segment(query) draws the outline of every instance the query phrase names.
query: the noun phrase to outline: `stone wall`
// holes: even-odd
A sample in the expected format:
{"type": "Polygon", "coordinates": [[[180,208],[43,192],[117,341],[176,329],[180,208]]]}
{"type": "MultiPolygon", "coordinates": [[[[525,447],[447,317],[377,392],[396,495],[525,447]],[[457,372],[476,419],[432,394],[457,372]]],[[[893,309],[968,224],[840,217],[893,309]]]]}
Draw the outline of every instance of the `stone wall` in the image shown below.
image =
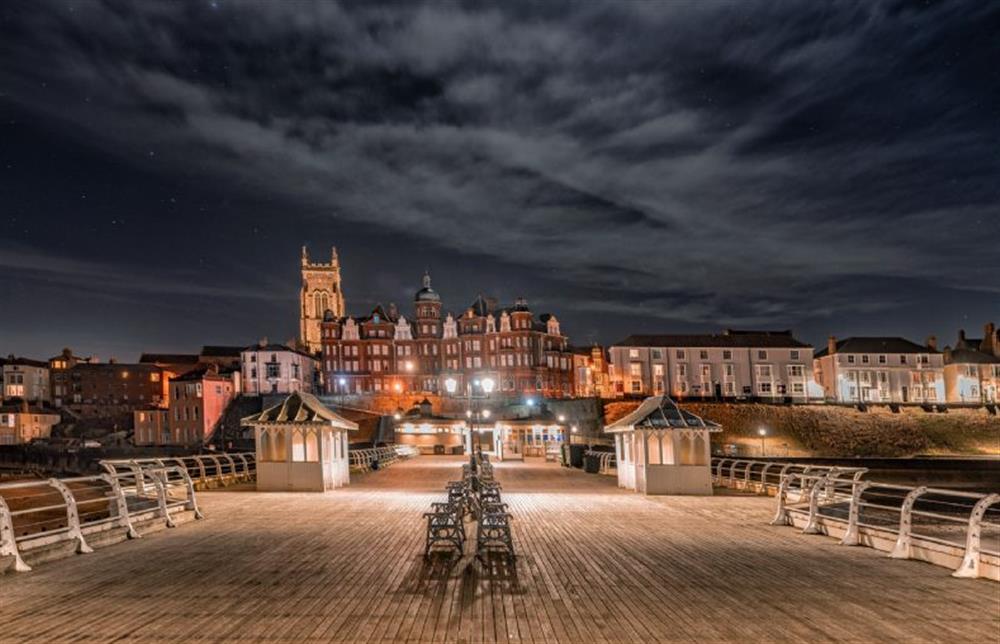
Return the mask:
{"type": "MultiPolygon", "coordinates": [[[[916,407],[903,408],[895,415],[888,408],[874,407],[865,413],[846,407],[817,405],[801,406],[693,402],[681,404],[685,409],[723,425],[723,432],[713,436],[713,449],[734,445],[740,454],[760,456],[761,442],[758,430],[763,427],[768,431],[764,443],[765,455],[782,456],[908,456],[919,454],[985,454],[1000,455],[1000,419],[981,409],[953,409],[944,414],[926,412],[916,407]]],[[[623,416],[637,406],[637,402],[614,402],[605,405],[606,422],[623,416]]]]}

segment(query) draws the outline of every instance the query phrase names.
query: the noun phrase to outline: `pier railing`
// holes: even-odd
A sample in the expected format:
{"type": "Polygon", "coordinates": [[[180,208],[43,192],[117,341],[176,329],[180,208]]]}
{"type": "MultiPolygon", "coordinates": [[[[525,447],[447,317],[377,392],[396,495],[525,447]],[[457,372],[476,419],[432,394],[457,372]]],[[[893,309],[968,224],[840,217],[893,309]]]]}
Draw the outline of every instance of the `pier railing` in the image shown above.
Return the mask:
{"type": "Polygon", "coordinates": [[[401,445],[349,450],[349,461],[352,468],[359,471],[369,471],[373,469],[375,463],[377,462],[379,467],[386,467],[399,460],[419,455],[419,450],[413,446],[401,445]]]}
{"type": "Polygon", "coordinates": [[[32,570],[24,560],[24,555],[48,552],[52,558],[58,557],[59,545],[70,544],[72,552],[83,554],[93,552],[91,545],[140,536],[136,526],[159,522],[165,527],[175,527],[178,514],[187,512],[200,519],[193,482],[185,469],[177,466],[141,468],[124,472],[61,479],[53,478],[0,484],[0,558],[12,557],[14,570],[20,572],[32,570]]]}
{"type": "Polygon", "coordinates": [[[116,474],[126,472],[134,473],[142,469],[175,467],[183,469],[198,488],[203,489],[256,480],[256,461],[254,452],[225,453],[221,452],[217,454],[206,454],[176,457],[101,460],[101,465],[109,474],[116,474]]]}
{"type": "Polygon", "coordinates": [[[1000,581],[1000,494],[970,492],[923,486],[910,486],[885,483],[864,479],[867,469],[720,458],[712,461],[713,482],[717,485],[777,496],[777,508],[773,524],[798,526],[805,534],[824,534],[840,538],[841,545],[864,545],[888,552],[890,557],[898,559],[917,559],[953,568],[955,577],[985,577],[1000,581]]]}

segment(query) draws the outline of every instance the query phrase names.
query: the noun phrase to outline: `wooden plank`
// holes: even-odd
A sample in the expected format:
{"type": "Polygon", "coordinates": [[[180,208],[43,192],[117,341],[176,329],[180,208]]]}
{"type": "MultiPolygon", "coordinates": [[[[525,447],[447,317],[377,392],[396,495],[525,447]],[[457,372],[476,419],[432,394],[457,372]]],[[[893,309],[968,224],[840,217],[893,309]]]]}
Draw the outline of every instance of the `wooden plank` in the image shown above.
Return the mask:
{"type": "Polygon", "coordinates": [[[513,568],[475,563],[470,554],[449,568],[423,562],[424,510],[444,496],[444,483],[459,476],[461,457],[421,457],[381,471],[354,476],[350,487],[324,495],[267,493],[231,489],[200,493],[199,499],[208,519],[100,550],[93,554],[42,564],[30,573],[0,577],[2,641],[134,640],[259,639],[349,641],[601,641],[685,639],[712,641],[781,640],[882,640],[995,641],[1000,622],[995,603],[997,585],[987,580],[953,580],[945,569],[917,562],[894,561],[871,549],[838,547],[835,540],[768,525],[774,500],[752,496],[644,497],[619,490],[610,477],[591,475],[535,460],[495,464],[505,503],[510,503],[518,560],[513,568]]]}

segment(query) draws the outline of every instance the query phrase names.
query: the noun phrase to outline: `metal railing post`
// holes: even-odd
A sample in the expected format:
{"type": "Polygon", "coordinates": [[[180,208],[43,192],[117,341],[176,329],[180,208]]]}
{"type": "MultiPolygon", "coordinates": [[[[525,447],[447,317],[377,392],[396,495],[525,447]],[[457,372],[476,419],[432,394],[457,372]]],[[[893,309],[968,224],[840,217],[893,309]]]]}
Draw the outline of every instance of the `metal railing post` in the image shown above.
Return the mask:
{"type": "Polygon", "coordinates": [[[242,461],[243,467],[243,471],[242,478],[247,481],[251,480],[250,479],[249,464],[244,454],[239,453],[235,455],[242,461]]]}
{"type": "Polygon", "coordinates": [[[234,459],[227,453],[223,453],[222,456],[226,458],[229,463],[230,467],[230,477],[233,482],[235,482],[237,478],[236,463],[234,459]]]}
{"type": "Polygon", "coordinates": [[[770,525],[790,525],[790,520],[787,510],[786,504],[789,487],[796,474],[787,474],[782,476],[778,491],[776,495],[777,503],[777,508],[775,516],[770,525]]]}
{"type": "Polygon", "coordinates": [[[155,490],[156,488],[158,499],[158,504],[161,514],[164,519],[166,527],[172,528],[176,525],[169,513],[169,509],[167,503],[166,491],[165,486],[156,471],[150,470],[150,474],[155,490]]]}
{"type": "Polygon", "coordinates": [[[134,477],[137,495],[145,495],[145,481],[142,469],[135,460],[133,460],[128,462],[128,466],[134,477]]]}
{"type": "Polygon", "coordinates": [[[824,488],[828,474],[824,474],[814,481],[809,492],[809,512],[807,524],[802,531],[803,534],[820,534],[818,519],[819,496],[822,492],[824,488]]]}
{"type": "Polygon", "coordinates": [[[93,552],[92,548],[87,544],[83,535],[80,524],[78,510],[76,502],[70,489],[61,481],[55,478],[50,478],[47,482],[61,494],[66,505],[67,522],[68,528],[67,536],[72,539],[77,539],[76,551],[80,554],[88,554],[93,552]]]}
{"type": "Polygon", "coordinates": [[[766,494],[767,484],[767,475],[768,471],[775,463],[767,462],[764,466],[761,472],[760,482],[760,486],[758,490],[759,493],[766,494]]]}
{"type": "Polygon", "coordinates": [[[860,545],[859,532],[860,504],[863,491],[871,484],[867,481],[859,481],[856,477],[852,483],[852,494],[849,508],[848,525],[847,529],[840,543],[841,545],[850,546],[860,545]]]}
{"type": "Polygon", "coordinates": [[[14,570],[17,572],[29,572],[32,568],[25,563],[21,557],[18,548],[10,511],[3,497],[0,495],[0,556],[12,556],[14,559],[14,570]]]}
{"type": "Polygon", "coordinates": [[[920,486],[908,493],[903,502],[900,509],[900,524],[898,532],[898,538],[893,550],[889,555],[890,558],[899,559],[909,559],[911,554],[912,530],[912,511],[918,497],[927,492],[927,486],[920,486]]]}
{"type": "Polygon", "coordinates": [[[970,514],[964,557],[959,567],[952,573],[952,577],[965,578],[978,578],[980,574],[981,532],[981,523],[987,509],[992,505],[1000,502],[1000,494],[993,493],[979,500],[973,508],[970,514]]]}
{"type": "Polygon", "coordinates": [[[187,492],[188,497],[185,506],[185,510],[193,511],[195,519],[199,520],[204,518],[204,517],[197,504],[194,485],[193,481],[185,469],[178,468],[178,473],[183,477],[187,492]]]}
{"type": "Polygon", "coordinates": [[[114,494],[114,498],[118,515],[120,519],[120,525],[126,529],[126,535],[130,540],[141,537],[132,524],[123,490],[119,483],[116,475],[105,474],[101,476],[110,486],[114,494]]]}

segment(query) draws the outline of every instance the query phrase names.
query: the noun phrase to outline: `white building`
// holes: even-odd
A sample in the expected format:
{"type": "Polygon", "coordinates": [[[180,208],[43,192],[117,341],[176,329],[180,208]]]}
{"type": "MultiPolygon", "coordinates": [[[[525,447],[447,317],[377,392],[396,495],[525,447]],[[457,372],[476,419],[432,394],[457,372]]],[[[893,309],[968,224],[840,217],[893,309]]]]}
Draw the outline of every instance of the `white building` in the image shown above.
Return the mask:
{"type": "Polygon", "coordinates": [[[841,340],[831,336],[825,349],[817,352],[814,357],[814,368],[817,383],[822,387],[825,400],[832,402],[850,404],[879,403],[944,403],[946,399],[943,371],[943,355],[937,350],[934,338],[928,338],[928,345],[920,345],[900,337],[852,337],[841,340]]]}
{"type": "Polygon", "coordinates": [[[632,335],[609,348],[612,377],[616,396],[645,396],[666,394],[678,398],[791,400],[801,402],[822,396],[812,377],[813,347],[792,337],[791,331],[745,331],[727,330],[720,335],[632,335]]]}
{"type": "Polygon", "coordinates": [[[244,349],[241,353],[241,376],[244,394],[249,395],[289,394],[297,392],[312,392],[314,376],[316,371],[316,360],[308,354],[280,344],[269,344],[265,339],[258,344],[244,349]]]}
{"type": "Polygon", "coordinates": [[[49,367],[48,363],[11,355],[4,359],[0,359],[0,371],[2,371],[0,399],[21,399],[33,402],[51,402],[49,367]]]}
{"type": "Polygon", "coordinates": [[[983,338],[977,339],[967,338],[963,329],[960,333],[954,349],[947,346],[944,350],[944,374],[947,403],[973,405],[997,403],[1000,399],[1000,334],[993,323],[985,325],[983,338]]]}

